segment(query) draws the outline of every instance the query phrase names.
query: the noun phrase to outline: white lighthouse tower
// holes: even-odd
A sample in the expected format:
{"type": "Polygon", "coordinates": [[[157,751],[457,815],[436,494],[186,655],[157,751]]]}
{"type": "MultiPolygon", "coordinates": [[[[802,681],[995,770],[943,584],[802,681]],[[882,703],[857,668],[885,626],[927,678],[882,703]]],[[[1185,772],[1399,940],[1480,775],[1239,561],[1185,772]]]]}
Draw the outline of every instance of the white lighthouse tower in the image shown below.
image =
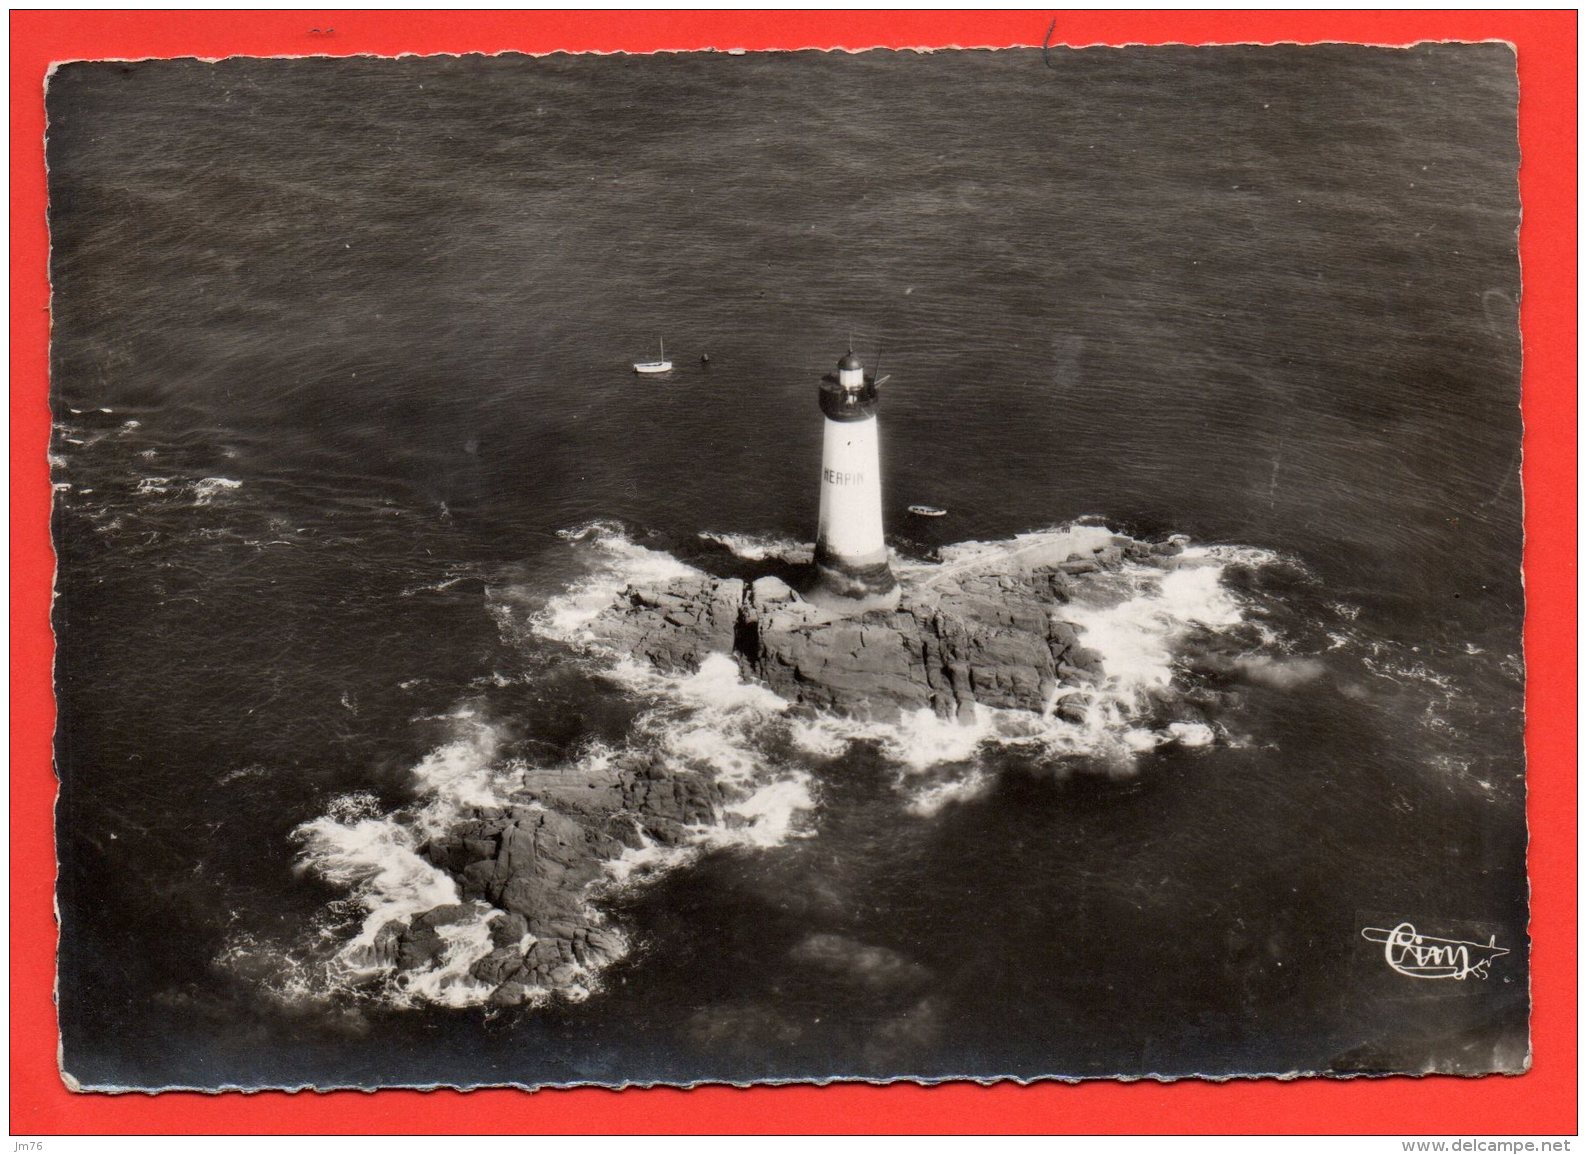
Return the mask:
{"type": "Polygon", "coordinates": [[[839,613],[856,614],[895,608],[901,593],[891,569],[883,533],[876,383],[851,349],[838,364],[838,373],[824,377],[818,398],[825,418],[814,580],[805,597],[822,607],[839,613]]]}

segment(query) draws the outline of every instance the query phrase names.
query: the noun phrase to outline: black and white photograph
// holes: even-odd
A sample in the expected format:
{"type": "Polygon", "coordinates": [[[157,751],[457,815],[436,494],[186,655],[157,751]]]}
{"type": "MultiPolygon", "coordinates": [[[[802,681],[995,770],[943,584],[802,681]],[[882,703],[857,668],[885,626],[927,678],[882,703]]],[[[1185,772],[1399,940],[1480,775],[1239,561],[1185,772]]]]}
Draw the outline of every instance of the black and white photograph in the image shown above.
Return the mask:
{"type": "Polygon", "coordinates": [[[1531,1066],[1523,649],[1517,64],[1510,44],[1442,42],[1392,48],[1358,44],[109,60],[58,63],[45,90],[50,256],[60,1073],[75,1090],[568,1086],[1523,1074],[1531,1066]]]}

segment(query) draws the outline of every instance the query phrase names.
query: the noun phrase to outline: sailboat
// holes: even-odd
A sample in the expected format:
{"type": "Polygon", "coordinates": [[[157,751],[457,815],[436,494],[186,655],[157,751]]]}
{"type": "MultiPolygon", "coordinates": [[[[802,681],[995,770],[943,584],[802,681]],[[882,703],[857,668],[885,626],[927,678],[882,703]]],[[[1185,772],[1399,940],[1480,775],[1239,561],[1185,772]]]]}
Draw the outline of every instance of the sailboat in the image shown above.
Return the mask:
{"type": "Polygon", "coordinates": [[[664,349],[664,341],[658,340],[658,345],[660,352],[658,359],[651,361],[640,361],[633,363],[633,368],[636,373],[645,374],[654,374],[667,372],[672,370],[673,366],[671,361],[666,359],[664,349]]]}

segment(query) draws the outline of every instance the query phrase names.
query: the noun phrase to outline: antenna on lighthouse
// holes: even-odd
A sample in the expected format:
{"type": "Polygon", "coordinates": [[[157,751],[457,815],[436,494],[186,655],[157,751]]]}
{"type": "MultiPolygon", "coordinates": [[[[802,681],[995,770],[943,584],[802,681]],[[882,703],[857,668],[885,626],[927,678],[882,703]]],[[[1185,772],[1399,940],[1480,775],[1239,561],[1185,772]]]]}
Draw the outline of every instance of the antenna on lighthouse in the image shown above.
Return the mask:
{"type": "Polygon", "coordinates": [[[880,368],[882,361],[882,354],[883,344],[879,341],[874,367],[872,382],[873,386],[879,386],[889,379],[890,375],[883,376],[880,372],[880,368]]]}

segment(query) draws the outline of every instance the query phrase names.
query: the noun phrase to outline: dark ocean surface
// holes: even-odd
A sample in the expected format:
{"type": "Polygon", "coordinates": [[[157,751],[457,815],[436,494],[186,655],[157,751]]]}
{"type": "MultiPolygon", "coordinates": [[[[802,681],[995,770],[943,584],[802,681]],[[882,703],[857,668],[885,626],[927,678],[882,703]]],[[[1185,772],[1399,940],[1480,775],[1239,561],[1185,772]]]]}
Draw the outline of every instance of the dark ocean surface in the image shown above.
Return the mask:
{"type": "Polygon", "coordinates": [[[1333,46],[988,52],[194,61],[64,65],[48,87],[58,576],[60,1006],[66,1070],[89,1086],[625,1082],[855,1077],[1520,1070],[1527,1058],[1515,63],[1510,49],[1496,44],[1390,50],[1333,46]],[[446,799],[424,775],[448,760],[550,765],[634,738],[649,700],[534,627],[535,614],[600,573],[662,555],[708,559],[714,532],[745,553],[812,538],[821,428],[815,388],[851,335],[888,381],[881,414],[889,533],[903,556],[1096,518],[1123,533],[1231,547],[1215,594],[1240,622],[1160,604],[1119,628],[1171,648],[1175,686],[1221,689],[1214,741],[1138,750],[999,744],[949,752],[936,731],[772,750],[730,733],[735,758],[774,760],[803,784],[783,837],[702,847],[691,862],[598,899],[633,946],[587,1000],[503,1011],[337,981],[336,957],[372,909],[424,883],[403,840],[446,799]],[[1484,977],[1429,983],[1393,973],[1360,930],[1397,923],[1508,948],[1484,977]],[[679,368],[651,381],[629,371],[661,336],[679,368]],[[339,867],[316,858],[312,829],[344,839],[339,867]],[[914,501],[952,511],[931,524],[904,515],[914,501]]]}

